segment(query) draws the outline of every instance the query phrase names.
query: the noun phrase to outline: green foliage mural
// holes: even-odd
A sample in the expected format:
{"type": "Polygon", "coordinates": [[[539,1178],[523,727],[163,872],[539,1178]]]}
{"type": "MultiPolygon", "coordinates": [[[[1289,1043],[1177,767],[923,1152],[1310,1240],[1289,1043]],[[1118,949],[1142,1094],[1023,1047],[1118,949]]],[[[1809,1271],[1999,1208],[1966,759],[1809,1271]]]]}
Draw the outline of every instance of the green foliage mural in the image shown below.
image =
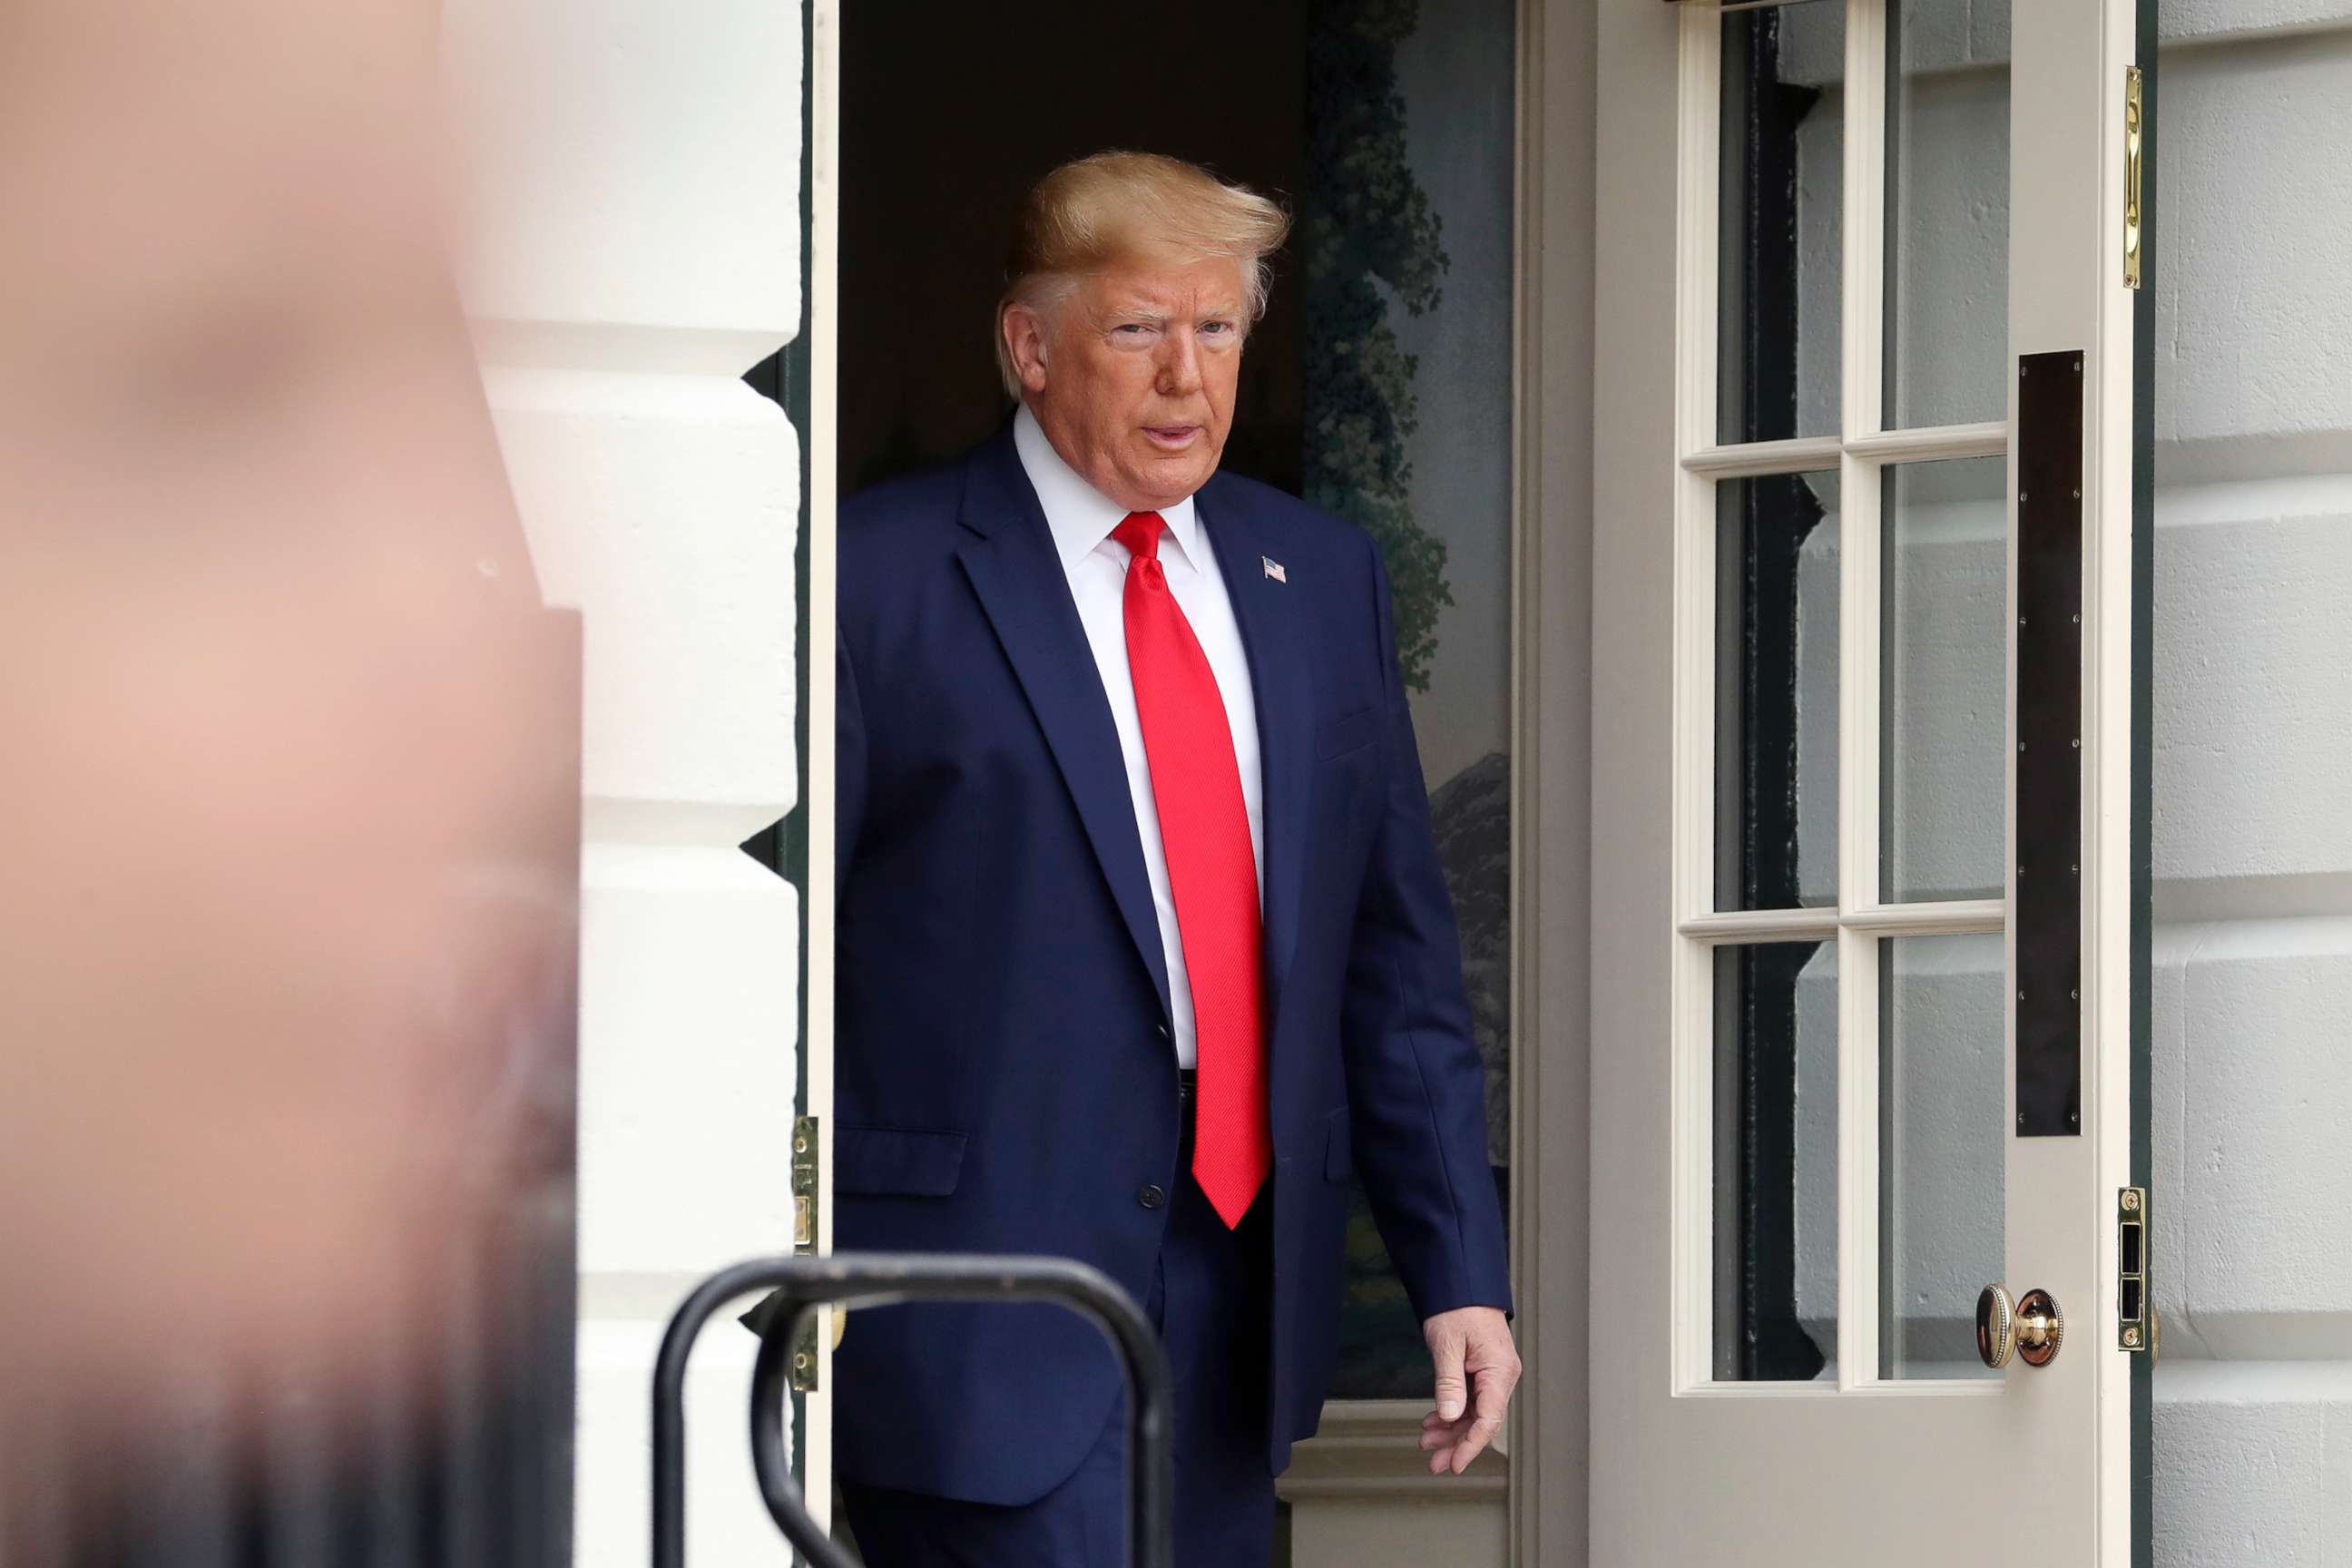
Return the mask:
{"type": "Polygon", "coordinates": [[[1302,268],[1307,350],[1303,370],[1306,499],[1365,528],[1381,548],[1391,579],[1400,656],[1407,685],[1426,691],[1438,614],[1453,601],[1445,578],[1446,545],[1418,524],[1412,513],[1404,440],[1417,428],[1416,358],[1402,352],[1388,321],[1391,300],[1416,317],[1437,306],[1448,258],[1441,244],[1441,222],[1406,163],[1406,105],[1397,85],[1393,51],[1419,25],[1420,0],[1314,0],[1309,10],[1307,49],[1307,177],[1297,248],[1302,268]]]}

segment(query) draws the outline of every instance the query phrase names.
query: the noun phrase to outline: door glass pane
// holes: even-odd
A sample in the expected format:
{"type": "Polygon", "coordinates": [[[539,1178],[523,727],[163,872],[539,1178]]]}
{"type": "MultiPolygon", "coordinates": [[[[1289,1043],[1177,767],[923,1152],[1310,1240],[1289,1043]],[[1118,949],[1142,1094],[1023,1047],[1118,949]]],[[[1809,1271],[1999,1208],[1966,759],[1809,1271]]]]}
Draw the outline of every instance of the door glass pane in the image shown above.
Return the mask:
{"type": "Polygon", "coordinates": [[[1714,1376],[1717,1381],[1835,1381],[1837,1278],[1836,942],[1824,941],[1717,947],[1715,952],[1714,1171],[1714,1376]]]}
{"type": "Polygon", "coordinates": [[[2010,96],[2009,0],[1895,0],[1887,6],[1889,100],[1887,112],[1885,420],[1890,428],[2001,419],[2006,416],[2010,96]]]}
{"type": "Polygon", "coordinates": [[[2000,897],[2003,888],[2006,668],[2006,458],[1995,457],[1899,466],[1883,479],[1882,812],[1881,897],[1888,901],[2000,897]]]}
{"type": "Polygon", "coordinates": [[[1722,23],[1718,392],[1720,442],[1729,444],[1839,432],[1844,24],[1839,0],[1811,0],[1807,3],[1727,14],[1722,23]]]}
{"type": "Polygon", "coordinates": [[[2004,1279],[2004,944],[2000,935],[1988,934],[1893,939],[1881,942],[1881,1376],[1890,1378],[1998,1377],[1975,1354],[1972,1313],[1982,1287],[2004,1279]]]}
{"type": "Polygon", "coordinates": [[[1725,481],[1717,486],[1717,908],[1728,910],[1833,905],[1836,901],[1839,572],[1839,474],[1832,470],[1725,481]]]}
{"type": "MultiPolygon", "coordinates": [[[[1486,1168],[1497,1191],[1508,1194],[1512,1143],[1511,865],[1492,847],[1511,842],[1513,374],[1514,101],[1505,90],[1518,64],[1516,0],[1450,0],[1388,10],[1376,27],[1354,4],[1240,7],[1218,15],[1269,21],[1252,37],[1249,87],[1234,72],[1223,92],[1138,104],[1157,141],[1229,149],[1230,172],[1293,192],[1299,217],[1291,270],[1250,335],[1223,466],[1282,486],[1286,471],[1307,500],[1369,527],[1393,567],[1393,610],[1431,816],[1456,919],[1474,1034],[1486,1071],[1486,1168]],[[1271,96],[1290,75],[1303,99],[1271,96]],[[1364,84],[1388,82],[1377,109],[1364,84]]],[[[1332,1399],[1421,1397],[1432,1375],[1421,1320],[1379,1230],[1361,1181],[1349,1183],[1342,1312],[1332,1399]]],[[[940,260],[900,257],[867,301],[901,356],[940,330],[940,260]]],[[[953,169],[970,192],[994,191],[1006,150],[1001,137],[974,135],[951,151],[910,125],[878,137],[873,167],[895,167],[904,134],[920,139],[938,178],[953,169]]],[[[874,434],[896,446],[911,424],[931,438],[937,425],[919,411],[944,392],[931,379],[890,384],[908,415],[878,423],[874,434]]],[[[1092,40],[1031,38],[1040,28],[992,26],[989,48],[1061,60],[1087,56],[1092,40]]],[[[999,89],[972,79],[961,44],[930,45],[940,84],[961,105],[999,89]]],[[[877,107],[900,96],[903,45],[877,43],[867,80],[877,107]]],[[[894,193],[908,239],[939,224],[934,189],[907,182],[894,193]]],[[[902,30],[891,18],[909,8],[887,1],[845,7],[845,19],[872,13],[877,39],[902,30]]],[[[1079,139],[1113,132],[1074,103],[1050,111],[1079,139]]],[[[996,260],[985,247],[954,260],[961,279],[996,260]]],[[[960,445],[1001,415],[939,438],[960,445]]],[[[1032,8],[999,7],[959,16],[1020,17],[1032,8]]],[[[877,198],[868,189],[844,204],[850,210],[877,198]]]]}

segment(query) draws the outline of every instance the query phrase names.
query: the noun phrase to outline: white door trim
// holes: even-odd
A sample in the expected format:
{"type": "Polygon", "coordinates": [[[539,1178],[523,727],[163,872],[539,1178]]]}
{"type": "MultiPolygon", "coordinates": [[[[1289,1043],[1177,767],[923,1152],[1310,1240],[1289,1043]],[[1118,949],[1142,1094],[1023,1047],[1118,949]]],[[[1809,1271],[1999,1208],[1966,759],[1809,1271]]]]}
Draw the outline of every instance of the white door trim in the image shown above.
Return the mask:
{"type": "Polygon", "coordinates": [[[1523,0],[1520,9],[1516,312],[1513,800],[1513,1258],[1523,1377],[1512,1426],[1512,1563],[1580,1568],[1588,1561],[1588,1290],[1591,1194],[1589,1011],[1594,399],[1596,9],[1588,0],[1523,0]]]}
{"type": "MultiPolygon", "coordinates": [[[[835,1032],[834,1008],[836,802],[835,793],[837,552],[838,216],[840,190],[840,0],[806,0],[812,8],[807,87],[811,127],[809,300],[810,405],[807,416],[809,578],[804,613],[809,616],[806,907],[806,1112],[834,1125],[835,1032]]],[[[831,1320],[838,1309],[826,1308],[818,1335],[818,1389],[804,1398],[802,1482],[808,1510],[822,1527],[831,1528],[833,1479],[831,1320]]],[[[832,1194],[834,1138],[819,1137],[819,1194],[832,1194]]],[[[816,1215],[818,1249],[833,1251],[834,1205],[824,1200],[816,1215]]]]}

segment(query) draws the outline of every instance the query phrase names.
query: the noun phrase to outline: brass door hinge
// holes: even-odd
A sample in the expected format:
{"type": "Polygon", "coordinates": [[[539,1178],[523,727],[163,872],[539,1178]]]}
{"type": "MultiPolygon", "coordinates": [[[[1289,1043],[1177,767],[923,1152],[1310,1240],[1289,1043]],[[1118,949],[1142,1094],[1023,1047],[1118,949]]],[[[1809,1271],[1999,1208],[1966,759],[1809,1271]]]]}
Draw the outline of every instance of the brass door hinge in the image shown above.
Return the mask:
{"type": "Polygon", "coordinates": [[[2118,1194],[2118,1349],[2127,1352],[2158,1354],[2159,1331],[2151,1289],[2149,1200],[2146,1188],[2124,1187],[2118,1194]]]}
{"type": "Polygon", "coordinates": [[[2141,287],[2143,239],[2143,150],[2145,116],[2143,72],[2137,66],[2127,67],[2125,110],[2126,179],[2125,197],[2124,280],[2126,287],[2136,290],[2141,287]]]}
{"type": "Polygon", "coordinates": [[[796,1252],[804,1254],[815,1251],[818,1226],[820,1119],[803,1115],[794,1121],[792,1143],[791,1186],[793,1201],[793,1242],[796,1252]]]}
{"type": "Polygon", "coordinates": [[[819,1343],[820,1323],[835,1309],[819,1308],[805,1314],[795,1333],[792,1352],[790,1387],[796,1393],[813,1393],[819,1389],[819,1343]]]}
{"type": "MultiPolygon", "coordinates": [[[[816,1251],[819,1223],[821,1127],[819,1119],[811,1115],[795,1118],[792,1138],[791,1184],[793,1205],[793,1243],[795,1253],[809,1254],[816,1251]]],[[[795,1333],[792,1352],[790,1385],[797,1393],[814,1393],[819,1387],[819,1336],[824,1321],[835,1315],[837,1309],[820,1308],[805,1315],[795,1333]]]]}

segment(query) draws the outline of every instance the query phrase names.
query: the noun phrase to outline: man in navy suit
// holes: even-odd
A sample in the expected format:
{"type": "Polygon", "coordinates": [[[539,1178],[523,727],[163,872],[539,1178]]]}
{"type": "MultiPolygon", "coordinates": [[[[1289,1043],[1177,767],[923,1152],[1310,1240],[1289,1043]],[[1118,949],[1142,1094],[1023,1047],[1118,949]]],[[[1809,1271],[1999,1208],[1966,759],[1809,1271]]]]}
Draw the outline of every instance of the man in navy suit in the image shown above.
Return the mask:
{"type": "MultiPolygon", "coordinates": [[[[1265,1563],[1277,1475],[1317,1421],[1337,1356],[1348,1178],[1358,1172],[1433,1352],[1436,1398],[1422,1439],[1433,1471],[1462,1471],[1499,1429],[1520,1366],[1510,1338],[1504,1228],[1487,1161],[1482,1076],[1396,652],[1388,578],[1365,534],[1278,491],[1218,472],[1244,347],[1287,221],[1271,202],[1174,159],[1112,153],[1056,169],[1024,204],[997,323],[999,368],[1021,409],[1009,430],[949,468],[865,493],[842,509],[840,535],[837,1238],[847,1248],[1066,1254],[1108,1271],[1151,1312],[1176,1377],[1178,1560],[1188,1568],[1265,1563]]],[[[860,1314],[836,1359],[838,1463],[853,1529],[875,1568],[1118,1564],[1125,1500],[1118,1368],[1100,1339],[1055,1307],[924,1305],[860,1314]]]]}

